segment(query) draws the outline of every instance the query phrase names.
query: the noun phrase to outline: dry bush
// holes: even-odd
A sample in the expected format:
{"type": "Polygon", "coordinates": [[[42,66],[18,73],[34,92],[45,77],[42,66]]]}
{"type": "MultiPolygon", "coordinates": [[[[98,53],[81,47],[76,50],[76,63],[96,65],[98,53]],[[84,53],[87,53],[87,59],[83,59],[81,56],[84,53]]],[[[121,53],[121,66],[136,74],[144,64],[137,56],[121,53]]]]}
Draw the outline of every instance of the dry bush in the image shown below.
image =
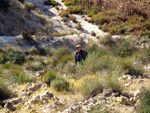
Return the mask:
{"type": "Polygon", "coordinates": [[[60,18],[61,17],[67,17],[68,18],[69,17],[69,13],[67,11],[63,10],[59,13],[60,18]]]}

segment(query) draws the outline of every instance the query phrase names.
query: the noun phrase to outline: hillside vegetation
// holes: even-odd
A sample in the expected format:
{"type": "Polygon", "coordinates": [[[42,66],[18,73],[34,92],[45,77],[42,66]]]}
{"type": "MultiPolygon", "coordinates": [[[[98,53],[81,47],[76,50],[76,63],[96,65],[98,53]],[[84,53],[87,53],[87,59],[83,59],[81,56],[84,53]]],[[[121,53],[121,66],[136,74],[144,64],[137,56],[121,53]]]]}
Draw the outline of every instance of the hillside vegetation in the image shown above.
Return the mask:
{"type": "Polygon", "coordinates": [[[63,6],[62,2],[58,3],[53,0],[44,1],[38,4],[36,0],[31,1],[21,0],[0,0],[0,35],[15,36],[20,34],[19,38],[15,38],[19,46],[15,47],[12,46],[0,47],[0,112],[32,113],[37,112],[42,113],[46,112],[59,113],[102,113],[108,113],[112,112],[117,113],[123,113],[127,112],[132,113],[150,113],[150,39],[150,1],[146,0],[129,0],[125,1],[119,0],[62,0],[67,7],[67,8],[61,9],[63,6]],[[84,61],[75,65],[73,48],[77,43],[81,44],[88,53],[88,55],[84,61]],[[99,29],[110,33],[98,36],[99,29]],[[83,28],[84,23],[91,26],[88,30],[83,28]],[[18,48],[27,44],[27,48],[22,49],[18,48]],[[97,32],[89,30],[89,29],[93,28],[97,30],[97,32]],[[113,36],[114,34],[122,36],[119,37],[113,36]],[[46,42],[48,42],[43,46],[39,45],[46,42]],[[88,22],[90,22],[97,25],[88,24],[88,22]],[[40,36],[40,40],[36,38],[40,36]],[[90,18],[84,15],[88,15],[90,18]]]}
{"type": "Polygon", "coordinates": [[[146,0],[129,0],[125,1],[119,0],[63,0],[66,6],[67,5],[68,6],[67,10],[69,13],[80,14],[86,14],[92,18],[86,21],[88,21],[96,24],[100,26],[98,27],[104,31],[108,32],[111,34],[122,34],[127,35],[131,34],[134,35],[149,36],[150,34],[150,6],[150,1],[146,0]]]}

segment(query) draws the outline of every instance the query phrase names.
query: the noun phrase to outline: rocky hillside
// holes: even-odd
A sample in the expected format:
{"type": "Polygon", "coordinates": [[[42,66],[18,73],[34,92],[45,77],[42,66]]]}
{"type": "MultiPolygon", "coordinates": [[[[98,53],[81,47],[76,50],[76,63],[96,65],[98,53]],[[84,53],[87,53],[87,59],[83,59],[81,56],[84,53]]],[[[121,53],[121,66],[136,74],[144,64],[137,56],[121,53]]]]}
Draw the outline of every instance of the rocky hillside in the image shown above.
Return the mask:
{"type": "MultiPolygon", "coordinates": [[[[149,18],[139,15],[127,16],[127,18],[118,15],[112,10],[107,10],[108,5],[107,3],[105,9],[100,9],[88,7],[83,8],[85,1],[88,5],[92,4],[100,5],[94,1],[82,0],[83,4],[81,6],[80,1],[68,0],[61,1],[33,0],[10,0],[12,1],[3,0],[9,2],[6,7],[2,6],[0,12],[0,40],[0,113],[7,113],[11,112],[18,113],[102,113],[139,113],[150,112],[150,73],[150,61],[149,18]],[[75,66],[74,61],[74,48],[76,44],[81,44],[84,49],[88,52],[88,56],[84,62],[75,66]],[[110,26],[113,28],[112,33],[121,35],[112,35],[102,31],[109,31],[110,26]],[[113,27],[116,23],[121,27],[113,27]],[[141,26],[145,26],[142,30],[141,26]],[[140,29],[134,29],[138,27],[140,29]],[[101,30],[98,28],[104,28],[101,30]]],[[[105,3],[109,1],[100,0],[99,2],[105,3]]],[[[137,3],[137,1],[132,1],[133,3],[137,3]]],[[[117,2],[117,0],[109,2],[117,2]]]]}

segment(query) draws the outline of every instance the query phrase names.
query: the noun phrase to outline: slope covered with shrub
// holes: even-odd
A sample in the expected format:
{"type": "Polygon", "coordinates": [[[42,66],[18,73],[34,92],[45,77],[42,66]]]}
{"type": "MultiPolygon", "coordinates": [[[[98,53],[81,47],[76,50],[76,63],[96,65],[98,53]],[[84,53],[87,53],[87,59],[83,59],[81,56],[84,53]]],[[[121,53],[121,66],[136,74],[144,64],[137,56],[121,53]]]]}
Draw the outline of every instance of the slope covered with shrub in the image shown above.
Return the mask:
{"type": "Polygon", "coordinates": [[[99,25],[99,28],[106,32],[108,32],[111,34],[122,34],[127,35],[131,34],[134,35],[149,36],[150,34],[150,10],[149,8],[150,2],[145,0],[144,1],[136,0],[131,1],[129,0],[125,1],[115,0],[92,0],[78,0],[80,1],[74,0],[63,0],[64,4],[68,6],[67,10],[69,13],[80,14],[86,14],[92,18],[89,20],[88,21],[96,24],[99,25]]]}

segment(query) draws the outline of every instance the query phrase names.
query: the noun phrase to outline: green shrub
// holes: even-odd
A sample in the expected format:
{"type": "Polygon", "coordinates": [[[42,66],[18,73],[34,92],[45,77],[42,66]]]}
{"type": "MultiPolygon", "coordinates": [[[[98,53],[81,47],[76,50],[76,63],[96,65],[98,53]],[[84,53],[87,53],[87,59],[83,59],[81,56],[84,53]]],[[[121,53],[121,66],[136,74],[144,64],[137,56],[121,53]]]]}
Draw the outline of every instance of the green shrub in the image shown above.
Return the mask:
{"type": "Polygon", "coordinates": [[[86,77],[82,80],[81,84],[82,84],[80,88],[82,89],[80,90],[84,97],[85,95],[87,97],[96,95],[102,92],[103,86],[99,80],[99,78],[87,77],[86,77]]]}
{"type": "Polygon", "coordinates": [[[101,38],[100,39],[100,44],[107,45],[107,46],[111,46],[115,44],[115,42],[113,41],[111,36],[113,35],[107,35],[101,38]]]}
{"type": "Polygon", "coordinates": [[[28,53],[31,55],[37,55],[39,52],[37,48],[33,47],[28,49],[28,53]]]}
{"type": "Polygon", "coordinates": [[[59,59],[60,59],[64,56],[70,54],[71,54],[71,52],[68,48],[64,46],[64,47],[59,48],[54,54],[54,56],[55,56],[59,59]]]}
{"type": "Polygon", "coordinates": [[[25,67],[32,71],[36,71],[43,70],[45,67],[45,63],[43,61],[39,60],[36,60],[36,59],[32,61],[28,61],[25,65],[27,66],[25,67]]]}
{"type": "Polygon", "coordinates": [[[62,64],[66,64],[68,61],[73,60],[74,57],[70,54],[66,55],[64,55],[60,60],[61,65],[62,64]]]}
{"type": "Polygon", "coordinates": [[[136,52],[134,55],[139,62],[141,62],[141,60],[143,64],[148,64],[150,61],[150,48],[145,48],[141,50],[136,52]]]}
{"type": "Polygon", "coordinates": [[[85,50],[87,50],[89,52],[97,51],[100,47],[92,40],[89,40],[88,44],[86,46],[85,50]]]}
{"type": "Polygon", "coordinates": [[[43,56],[47,55],[47,50],[44,48],[39,48],[39,55],[43,55],[43,56]]]}
{"type": "Polygon", "coordinates": [[[67,11],[63,10],[59,13],[60,18],[61,17],[67,17],[68,18],[69,17],[69,13],[67,11]]]}
{"type": "Polygon", "coordinates": [[[9,4],[10,0],[0,0],[0,9],[1,9],[5,11],[7,11],[10,6],[9,4]]]}
{"type": "Polygon", "coordinates": [[[137,112],[142,113],[149,113],[150,111],[150,88],[143,88],[142,91],[140,99],[140,103],[136,108],[137,112]]]}
{"type": "Polygon", "coordinates": [[[123,86],[122,88],[120,81],[119,83],[118,77],[123,75],[124,74],[122,70],[123,69],[115,69],[114,71],[106,73],[105,77],[105,81],[104,86],[109,89],[111,89],[115,92],[120,92],[121,93],[123,89],[123,86]]]}
{"type": "Polygon", "coordinates": [[[9,49],[4,56],[3,61],[4,59],[4,63],[5,62],[9,61],[15,64],[21,64],[25,62],[25,55],[21,52],[16,50],[10,49],[9,49]]]}
{"type": "Polygon", "coordinates": [[[82,14],[82,7],[80,6],[69,6],[67,9],[68,13],[71,14],[82,14]]]}
{"type": "Polygon", "coordinates": [[[69,83],[63,79],[56,79],[52,81],[50,85],[51,85],[51,87],[57,91],[68,91],[69,89],[69,83]]]}
{"type": "Polygon", "coordinates": [[[54,0],[47,0],[49,1],[45,1],[44,4],[50,6],[52,5],[53,7],[61,4],[59,4],[59,3],[54,0]]]}
{"type": "Polygon", "coordinates": [[[132,55],[135,50],[135,48],[131,46],[131,44],[129,42],[125,41],[121,43],[120,43],[115,47],[113,52],[114,52],[115,55],[122,57],[124,57],[132,55]]]}
{"type": "Polygon", "coordinates": [[[46,84],[50,85],[52,81],[56,79],[56,73],[52,71],[48,71],[42,78],[43,82],[48,83],[46,84]]]}
{"type": "Polygon", "coordinates": [[[103,15],[101,12],[99,13],[98,14],[93,16],[92,19],[92,21],[98,25],[102,25],[106,23],[107,24],[111,23],[110,22],[110,17],[106,15],[103,15]]]}
{"type": "Polygon", "coordinates": [[[136,63],[134,58],[127,57],[129,58],[121,59],[119,61],[119,58],[117,62],[122,69],[124,70],[125,74],[135,75],[136,76],[143,75],[143,65],[141,63],[137,62],[136,63]]]}
{"type": "MultiPolygon", "coordinates": [[[[72,61],[68,61],[65,65],[63,69],[61,70],[65,73],[68,74],[72,73],[70,74],[75,74],[76,72],[76,67],[72,61]]],[[[77,75],[74,75],[75,77],[72,78],[76,78],[76,76],[77,75]]]]}
{"type": "Polygon", "coordinates": [[[30,75],[30,76],[26,73],[25,72],[21,72],[18,70],[13,70],[11,74],[12,74],[13,78],[14,80],[15,78],[15,82],[20,83],[34,82],[35,82],[35,78],[34,77],[30,75]]]}
{"type": "MultiPolygon", "coordinates": [[[[8,89],[8,85],[6,84],[6,80],[5,79],[0,77],[0,101],[13,97],[14,95],[10,89],[8,89]]],[[[0,104],[1,104],[1,103],[0,102],[0,104]]]]}

